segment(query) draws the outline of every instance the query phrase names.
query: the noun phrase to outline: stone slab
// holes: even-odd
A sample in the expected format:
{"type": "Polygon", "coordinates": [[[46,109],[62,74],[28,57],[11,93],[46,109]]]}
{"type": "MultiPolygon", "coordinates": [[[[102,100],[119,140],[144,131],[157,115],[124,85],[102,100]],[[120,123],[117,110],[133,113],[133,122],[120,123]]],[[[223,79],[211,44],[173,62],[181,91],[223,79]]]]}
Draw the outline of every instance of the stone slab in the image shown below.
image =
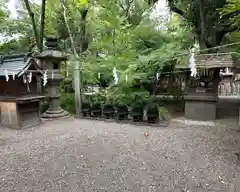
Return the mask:
{"type": "Polygon", "coordinates": [[[216,102],[212,101],[207,101],[187,100],[185,103],[185,117],[188,119],[196,120],[201,121],[209,121],[216,120],[216,102]]]}

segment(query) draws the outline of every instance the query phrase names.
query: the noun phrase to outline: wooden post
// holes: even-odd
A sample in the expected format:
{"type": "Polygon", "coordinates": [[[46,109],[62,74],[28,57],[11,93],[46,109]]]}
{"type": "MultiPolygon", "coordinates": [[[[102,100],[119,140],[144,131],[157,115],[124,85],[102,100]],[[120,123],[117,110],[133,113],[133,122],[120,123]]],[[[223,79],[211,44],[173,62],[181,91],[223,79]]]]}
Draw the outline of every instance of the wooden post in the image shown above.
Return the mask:
{"type": "Polygon", "coordinates": [[[75,68],[74,73],[74,82],[75,96],[75,100],[76,114],[78,117],[81,116],[81,106],[82,108],[81,103],[82,103],[81,98],[82,98],[81,95],[81,83],[80,72],[81,72],[79,67],[78,64],[75,68]]]}
{"type": "Polygon", "coordinates": [[[240,107],[239,109],[238,112],[239,110],[238,115],[238,124],[240,127],[240,107]]]}

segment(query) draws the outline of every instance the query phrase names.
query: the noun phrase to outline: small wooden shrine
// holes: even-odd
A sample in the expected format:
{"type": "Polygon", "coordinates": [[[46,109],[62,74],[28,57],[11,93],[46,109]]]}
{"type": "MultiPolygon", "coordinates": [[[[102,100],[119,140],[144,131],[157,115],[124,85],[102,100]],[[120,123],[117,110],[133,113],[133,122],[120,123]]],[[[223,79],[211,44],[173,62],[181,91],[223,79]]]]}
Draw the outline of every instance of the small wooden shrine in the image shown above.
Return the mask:
{"type": "Polygon", "coordinates": [[[28,71],[35,70],[33,71],[40,70],[38,66],[35,59],[33,59],[31,52],[26,54],[13,55],[1,56],[0,59],[0,121],[1,125],[6,127],[13,128],[26,128],[37,124],[41,122],[40,109],[40,100],[45,97],[38,95],[37,81],[37,77],[40,73],[35,72],[33,73],[28,71]]]}
{"type": "Polygon", "coordinates": [[[216,54],[200,54],[195,56],[196,67],[197,71],[197,77],[190,77],[190,71],[187,75],[188,77],[188,81],[186,89],[186,94],[184,98],[185,100],[185,116],[187,119],[200,120],[206,121],[209,120],[216,120],[216,106],[218,99],[218,87],[220,80],[221,82],[220,75],[220,69],[223,69],[227,67],[232,68],[233,66],[233,60],[231,54],[227,53],[223,54],[224,53],[216,54]]]}

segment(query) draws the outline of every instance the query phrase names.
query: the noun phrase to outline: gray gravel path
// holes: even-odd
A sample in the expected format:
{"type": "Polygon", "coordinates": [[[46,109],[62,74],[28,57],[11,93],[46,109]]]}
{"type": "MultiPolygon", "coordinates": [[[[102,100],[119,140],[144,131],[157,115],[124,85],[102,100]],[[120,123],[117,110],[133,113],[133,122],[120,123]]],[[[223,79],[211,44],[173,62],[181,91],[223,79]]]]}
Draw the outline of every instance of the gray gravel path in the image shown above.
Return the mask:
{"type": "Polygon", "coordinates": [[[240,150],[240,132],[235,131],[237,127],[220,125],[213,127],[194,126],[177,123],[171,123],[167,128],[150,128],[150,137],[145,137],[144,133],[149,128],[130,125],[124,125],[113,123],[108,123],[86,120],[69,119],[43,123],[41,126],[31,129],[18,131],[0,128],[0,192],[107,192],[187,192],[209,192],[218,191],[240,192],[240,188],[236,189],[236,184],[240,182],[240,170],[239,163],[234,153],[240,150]]]}

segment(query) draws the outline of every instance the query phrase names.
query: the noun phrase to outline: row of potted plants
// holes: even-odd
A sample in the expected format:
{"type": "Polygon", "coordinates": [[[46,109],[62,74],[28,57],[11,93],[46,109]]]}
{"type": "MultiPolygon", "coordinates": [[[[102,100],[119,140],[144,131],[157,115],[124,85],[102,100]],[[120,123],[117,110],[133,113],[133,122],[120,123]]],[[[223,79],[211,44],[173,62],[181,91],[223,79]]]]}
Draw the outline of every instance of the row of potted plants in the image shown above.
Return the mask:
{"type": "Polygon", "coordinates": [[[86,116],[95,117],[102,117],[108,119],[113,118],[111,119],[115,118],[118,120],[125,120],[129,119],[129,116],[132,116],[133,121],[136,122],[141,122],[143,121],[144,113],[144,109],[146,109],[147,122],[151,123],[157,123],[159,119],[159,112],[158,105],[153,103],[149,104],[145,106],[141,104],[136,104],[132,105],[129,109],[129,106],[125,104],[116,104],[118,105],[106,104],[102,105],[97,103],[89,104],[91,103],[83,103],[82,106],[82,115],[86,117],[86,116]]]}

